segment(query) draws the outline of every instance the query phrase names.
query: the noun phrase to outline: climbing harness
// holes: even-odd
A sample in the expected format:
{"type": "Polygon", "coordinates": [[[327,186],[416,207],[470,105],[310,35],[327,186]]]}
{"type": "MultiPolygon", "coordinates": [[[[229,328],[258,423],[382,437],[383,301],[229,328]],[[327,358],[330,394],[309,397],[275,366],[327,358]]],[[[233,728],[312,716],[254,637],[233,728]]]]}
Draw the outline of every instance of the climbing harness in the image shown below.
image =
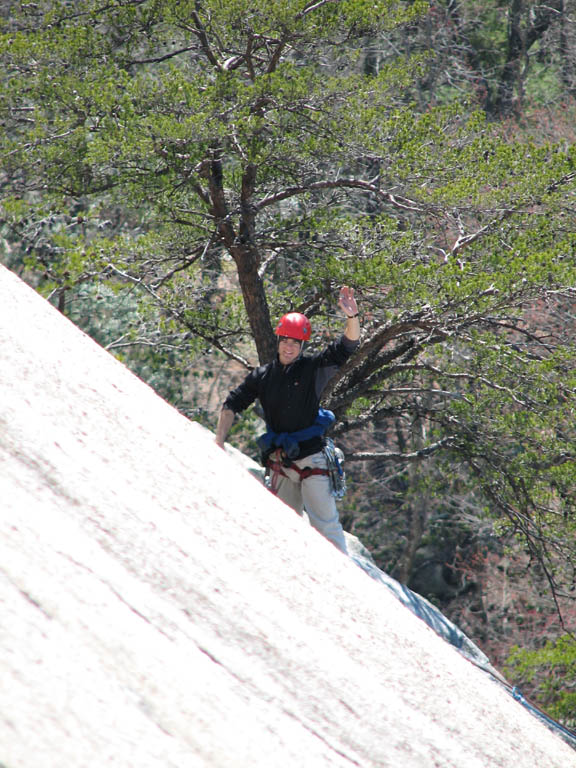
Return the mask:
{"type": "Polygon", "coordinates": [[[269,471],[265,481],[267,487],[274,493],[278,493],[278,479],[282,476],[286,477],[285,469],[291,469],[298,473],[301,481],[313,475],[325,475],[329,477],[332,495],[338,499],[342,498],[346,491],[346,482],[345,475],[342,465],[344,458],[343,452],[336,447],[332,439],[326,437],[322,451],[327,463],[327,468],[300,467],[291,460],[299,453],[299,443],[324,434],[334,422],[336,416],[330,411],[319,407],[315,421],[311,426],[292,433],[276,433],[268,426],[266,432],[258,438],[258,443],[263,455],[263,462],[269,471]]]}
{"type": "Polygon", "coordinates": [[[300,467],[288,458],[269,457],[266,463],[269,473],[266,478],[266,484],[270,491],[275,494],[278,492],[278,480],[280,476],[287,477],[284,469],[291,469],[299,475],[300,482],[314,475],[323,475],[329,477],[332,495],[338,499],[342,498],[346,491],[346,484],[345,475],[342,465],[344,456],[341,450],[335,446],[331,439],[327,438],[323,451],[327,464],[327,468],[300,467]]]}
{"type": "Polygon", "coordinates": [[[270,457],[266,463],[266,466],[270,471],[266,478],[266,485],[272,493],[277,494],[278,490],[278,479],[280,476],[287,477],[284,469],[290,469],[295,471],[299,476],[301,481],[313,475],[330,475],[329,470],[324,468],[300,467],[287,458],[280,460],[270,457]]]}

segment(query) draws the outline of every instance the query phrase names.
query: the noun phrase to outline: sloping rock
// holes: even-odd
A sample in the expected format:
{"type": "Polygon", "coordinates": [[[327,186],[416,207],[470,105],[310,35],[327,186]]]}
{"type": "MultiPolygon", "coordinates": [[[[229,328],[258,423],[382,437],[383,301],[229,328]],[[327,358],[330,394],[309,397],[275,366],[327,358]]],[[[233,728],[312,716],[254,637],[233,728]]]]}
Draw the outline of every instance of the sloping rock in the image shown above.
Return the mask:
{"type": "MultiPolygon", "coordinates": [[[[410,610],[427,624],[440,636],[460,651],[467,658],[501,681],[505,682],[496,669],[492,667],[487,656],[455,625],[429,601],[379,569],[369,551],[355,535],[345,532],[348,552],[353,561],[374,579],[385,586],[410,610]]],[[[228,454],[258,480],[264,483],[265,475],[264,468],[237,449],[227,443],[225,447],[228,454]]],[[[576,747],[576,738],[573,743],[576,747]]],[[[204,428],[206,433],[210,431],[204,428]]]]}
{"type": "Polygon", "coordinates": [[[0,552],[2,623],[0,630],[0,763],[7,768],[86,768],[109,765],[138,768],[382,766],[468,768],[521,765],[525,768],[575,768],[576,753],[383,588],[268,493],[262,485],[216,447],[204,431],[187,421],[11,274],[0,267],[0,498],[2,505],[0,552]]]}

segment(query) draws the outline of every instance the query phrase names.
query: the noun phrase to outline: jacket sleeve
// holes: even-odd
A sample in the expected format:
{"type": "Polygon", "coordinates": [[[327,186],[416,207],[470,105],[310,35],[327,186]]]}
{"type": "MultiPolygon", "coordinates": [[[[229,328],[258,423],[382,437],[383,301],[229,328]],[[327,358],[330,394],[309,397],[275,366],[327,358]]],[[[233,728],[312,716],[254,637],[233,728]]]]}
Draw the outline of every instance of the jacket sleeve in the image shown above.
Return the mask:
{"type": "Polygon", "coordinates": [[[343,335],[338,340],[331,342],[325,350],[319,354],[318,359],[319,366],[317,370],[315,382],[315,390],[318,397],[320,397],[322,392],[331,378],[335,375],[338,370],[350,357],[359,345],[359,341],[352,341],[343,335]]]}
{"type": "Polygon", "coordinates": [[[352,341],[343,335],[339,339],[332,342],[328,345],[324,351],[319,354],[319,363],[320,367],[329,366],[341,367],[349,358],[359,345],[359,341],[352,341]]]}
{"type": "Polygon", "coordinates": [[[260,383],[264,370],[264,366],[253,369],[239,386],[230,391],[223,405],[227,409],[231,410],[235,413],[240,413],[250,406],[256,399],[259,395],[260,389],[260,383]]]}

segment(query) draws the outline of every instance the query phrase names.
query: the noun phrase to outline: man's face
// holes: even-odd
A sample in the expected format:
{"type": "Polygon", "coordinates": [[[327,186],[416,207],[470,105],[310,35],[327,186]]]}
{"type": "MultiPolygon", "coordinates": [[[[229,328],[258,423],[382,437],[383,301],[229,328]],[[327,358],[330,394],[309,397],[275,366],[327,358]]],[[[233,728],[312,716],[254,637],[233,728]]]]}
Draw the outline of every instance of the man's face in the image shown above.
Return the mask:
{"type": "Polygon", "coordinates": [[[278,352],[280,362],[284,365],[287,365],[295,361],[300,356],[301,346],[302,342],[296,339],[281,336],[279,339],[278,352]]]}

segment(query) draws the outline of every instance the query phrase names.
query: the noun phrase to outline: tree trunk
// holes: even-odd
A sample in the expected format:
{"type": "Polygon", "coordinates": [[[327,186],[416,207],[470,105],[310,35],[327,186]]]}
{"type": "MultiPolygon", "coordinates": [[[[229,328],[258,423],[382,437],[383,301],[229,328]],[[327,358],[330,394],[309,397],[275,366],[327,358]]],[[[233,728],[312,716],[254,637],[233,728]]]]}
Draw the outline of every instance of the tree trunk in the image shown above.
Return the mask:
{"type": "MultiPolygon", "coordinates": [[[[413,571],[416,553],[421,545],[429,517],[429,500],[420,490],[413,498],[407,507],[408,519],[407,540],[395,571],[395,576],[402,584],[408,584],[413,571]]],[[[417,450],[423,447],[425,441],[424,432],[425,428],[423,421],[419,417],[412,428],[412,438],[414,446],[417,450]]],[[[413,465],[408,468],[409,477],[409,486],[418,487],[418,479],[417,474],[421,471],[419,466],[413,465]]],[[[407,450],[407,445],[402,445],[404,437],[400,438],[400,446],[403,451],[407,450]]],[[[400,437],[402,426],[397,431],[400,437]]]]}
{"type": "Polygon", "coordinates": [[[522,33],[522,22],[523,0],[511,0],[508,10],[508,18],[507,41],[506,60],[501,73],[496,102],[496,112],[501,116],[517,113],[517,103],[515,106],[515,91],[520,90],[521,68],[522,61],[524,54],[524,43],[522,33]]]}
{"type": "Polygon", "coordinates": [[[572,97],[576,94],[576,68],[575,64],[576,46],[576,36],[574,30],[574,23],[573,18],[576,11],[576,3],[572,0],[562,0],[561,4],[560,19],[560,41],[561,79],[563,87],[572,97]]]}
{"type": "Polygon", "coordinates": [[[241,290],[253,337],[256,345],[259,361],[262,364],[270,362],[276,356],[276,345],[271,323],[268,305],[264,290],[263,282],[258,273],[259,260],[254,249],[248,245],[234,248],[232,252],[237,268],[241,290]]]}
{"type": "Polygon", "coordinates": [[[523,95],[523,84],[528,52],[535,43],[541,40],[553,21],[560,18],[560,24],[566,21],[563,11],[565,0],[554,0],[544,5],[532,5],[526,8],[523,0],[510,0],[508,11],[507,45],[506,60],[501,73],[495,107],[496,113],[501,116],[505,116],[519,113],[523,95]]]}
{"type": "Polygon", "coordinates": [[[276,344],[272,329],[268,304],[265,294],[263,281],[259,274],[260,256],[255,243],[255,212],[253,201],[257,169],[254,164],[248,163],[243,174],[241,193],[241,217],[239,238],[241,246],[234,248],[233,255],[237,268],[244,302],[261,365],[274,359],[276,352],[276,344]]]}
{"type": "Polygon", "coordinates": [[[244,304],[257,350],[260,364],[272,361],[276,353],[276,345],[262,278],[259,274],[260,257],[254,242],[254,207],[252,201],[256,176],[256,166],[249,164],[245,168],[242,183],[240,209],[240,221],[238,233],[234,230],[224,191],[222,163],[217,155],[205,166],[205,175],[209,180],[212,211],[221,241],[235,261],[244,304]]]}

